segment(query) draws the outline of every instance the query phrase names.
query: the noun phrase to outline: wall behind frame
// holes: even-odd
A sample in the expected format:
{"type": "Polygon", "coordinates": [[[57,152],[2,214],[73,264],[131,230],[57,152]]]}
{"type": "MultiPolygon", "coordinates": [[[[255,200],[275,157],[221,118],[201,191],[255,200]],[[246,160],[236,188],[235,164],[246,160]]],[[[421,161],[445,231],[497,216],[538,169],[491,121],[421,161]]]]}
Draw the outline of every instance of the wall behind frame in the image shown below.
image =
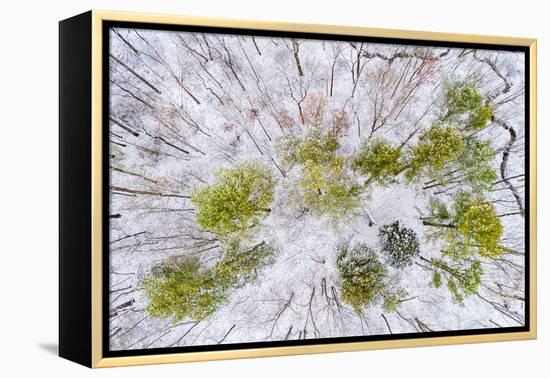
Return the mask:
{"type": "Polygon", "coordinates": [[[11,2],[1,26],[4,58],[0,61],[4,80],[0,89],[5,97],[2,108],[3,132],[0,160],[3,170],[1,191],[4,225],[2,236],[3,273],[0,277],[3,289],[1,316],[4,332],[1,350],[3,363],[0,370],[14,376],[54,372],[57,376],[77,377],[90,375],[139,377],[192,375],[206,377],[308,376],[321,377],[371,375],[439,377],[490,376],[502,377],[543,376],[550,366],[544,356],[550,353],[550,335],[545,318],[550,281],[543,271],[550,262],[545,254],[550,244],[544,230],[550,229],[550,223],[544,214],[550,211],[549,199],[544,194],[550,186],[548,173],[541,169],[539,173],[539,307],[539,337],[537,341],[378,351],[351,353],[116,369],[92,372],[54,356],[57,333],[57,197],[58,193],[57,130],[57,21],[91,8],[302,22],[309,22],[437,31],[538,37],[539,97],[539,167],[550,161],[550,150],[544,146],[550,141],[547,123],[549,111],[542,105],[550,101],[548,68],[550,64],[549,33],[542,3],[535,1],[466,1],[448,7],[439,2],[418,1],[368,2],[355,1],[299,2],[288,0],[264,2],[197,0],[180,1],[160,0],[153,3],[145,0],[100,0],[92,2],[75,0],[66,4],[31,1],[11,2]]]}

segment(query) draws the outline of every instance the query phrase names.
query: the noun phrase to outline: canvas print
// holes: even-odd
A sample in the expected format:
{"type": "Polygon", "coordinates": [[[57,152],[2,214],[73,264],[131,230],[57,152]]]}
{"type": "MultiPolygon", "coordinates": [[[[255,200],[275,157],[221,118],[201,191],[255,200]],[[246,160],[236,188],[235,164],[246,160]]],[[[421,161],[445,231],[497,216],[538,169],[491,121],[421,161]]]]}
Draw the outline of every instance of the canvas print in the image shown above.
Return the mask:
{"type": "Polygon", "coordinates": [[[146,350],[273,342],[305,343],[448,334],[465,331],[510,330],[526,325],[526,218],[526,53],[512,49],[416,44],[412,42],[297,35],[238,34],[220,30],[170,30],[121,26],[108,29],[108,117],[109,177],[107,345],[110,351],[146,350]]]}

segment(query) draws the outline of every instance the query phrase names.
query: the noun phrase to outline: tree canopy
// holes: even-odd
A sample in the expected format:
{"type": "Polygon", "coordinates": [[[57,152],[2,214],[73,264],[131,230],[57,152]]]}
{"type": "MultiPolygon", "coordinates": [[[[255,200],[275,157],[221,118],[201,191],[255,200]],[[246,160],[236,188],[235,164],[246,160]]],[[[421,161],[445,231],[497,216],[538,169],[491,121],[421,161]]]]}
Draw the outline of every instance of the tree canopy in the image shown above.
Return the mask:
{"type": "Polygon", "coordinates": [[[443,279],[445,279],[447,287],[452,295],[455,302],[463,306],[465,297],[476,294],[483,275],[483,270],[480,261],[455,261],[451,264],[447,263],[440,259],[435,259],[430,262],[435,269],[433,275],[432,282],[435,288],[440,288],[443,283],[443,279]]]}
{"type": "Polygon", "coordinates": [[[486,126],[492,116],[492,112],[490,106],[484,102],[483,96],[479,93],[475,85],[469,82],[451,82],[446,85],[444,92],[444,105],[446,112],[441,119],[445,122],[460,123],[464,125],[462,129],[468,129],[472,131],[478,130],[486,126]]]}
{"type": "Polygon", "coordinates": [[[412,259],[419,254],[419,242],[416,233],[411,229],[400,225],[399,220],[392,223],[382,226],[379,231],[379,238],[381,246],[381,250],[384,254],[388,263],[395,268],[402,269],[412,264],[412,259]]]}
{"type": "Polygon", "coordinates": [[[367,177],[366,184],[367,185],[373,182],[383,186],[388,186],[397,182],[397,175],[403,171],[404,166],[401,149],[393,147],[390,143],[382,139],[373,139],[363,144],[355,156],[352,163],[352,169],[360,175],[367,177]]]}
{"type": "Polygon", "coordinates": [[[292,138],[286,143],[282,145],[284,160],[285,164],[291,167],[298,165],[301,171],[301,175],[299,179],[299,186],[302,191],[304,205],[320,216],[329,215],[336,221],[352,213],[359,205],[360,186],[352,180],[347,171],[347,159],[338,154],[338,140],[332,132],[323,133],[319,128],[313,128],[305,136],[292,138]]]}
{"type": "Polygon", "coordinates": [[[148,298],[148,304],[145,310],[152,316],[158,318],[172,318],[175,323],[185,318],[196,320],[201,320],[210,316],[226,301],[226,294],[224,288],[216,281],[213,272],[209,270],[201,271],[198,259],[189,257],[178,263],[164,262],[154,267],[149,275],[142,283],[148,298]]]}
{"type": "Polygon", "coordinates": [[[491,164],[495,157],[495,152],[490,141],[482,141],[474,137],[465,138],[464,149],[461,155],[457,158],[456,163],[451,169],[455,168],[458,172],[455,178],[448,180],[453,182],[458,181],[463,183],[469,186],[474,193],[482,193],[490,189],[497,178],[495,171],[492,167],[491,164]]]}
{"type": "Polygon", "coordinates": [[[386,288],[387,269],[372,249],[363,243],[360,243],[353,246],[346,244],[339,245],[338,252],[336,261],[340,276],[341,282],[341,293],[342,299],[351,305],[358,313],[362,312],[362,307],[369,306],[386,288]]]}
{"type": "Polygon", "coordinates": [[[500,243],[503,231],[503,226],[493,206],[482,197],[465,192],[460,192],[455,195],[453,204],[450,208],[442,202],[437,200],[432,200],[430,210],[431,216],[423,221],[424,225],[432,227],[436,230],[431,232],[432,237],[441,238],[447,242],[444,252],[447,255],[456,257],[467,256],[476,254],[482,257],[493,258],[499,256],[504,250],[500,243]]]}
{"type": "Polygon", "coordinates": [[[423,174],[430,178],[434,179],[438,178],[441,172],[449,162],[458,157],[464,151],[464,143],[460,132],[455,126],[447,126],[435,124],[420,136],[418,144],[411,148],[409,165],[406,173],[406,177],[411,180],[423,174]]]}
{"type": "Polygon", "coordinates": [[[265,242],[261,242],[251,247],[242,247],[240,239],[233,239],[228,244],[224,252],[223,258],[215,265],[214,269],[215,275],[222,283],[224,287],[232,287],[236,288],[244,285],[257,279],[260,269],[264,266],[272,262],[275,251],[272,247],[265,242]]]}
{"type": "Polygon", "coordinates": [[[232,168],[222,168],[216,172],[216,183],[200,188],[195,188],[192,192],[191,201],[197,208],[196,222],[204,229],[213,232],[223,238],[232,233],[244,233],[253,227],[259,224],[260,220],[268,215],[270,211],[269,207],[273,199],[273,189],[275,182],[270,169],[258,163],[244,162],[232,168]]]}
{"type": "Polygon", "coordinates": [[[159,264],[152,269],[148,277],[143,280],[143,286],[149,301],[146,311],[155,318],[170,318],[175,322],[188,318],[199,321],[208,317],[215,313],[227,300],[231,290],[242,286],[256,279],[261,268],[270,263],[275,252],[273,248],[264,242],[259,243],[252,247],[242,247],[238,239],[234,239],[229,242],[222,258],[212,267],[201,267],[198,258],[186,256],[178,261],[166,261],[159,264]]]}

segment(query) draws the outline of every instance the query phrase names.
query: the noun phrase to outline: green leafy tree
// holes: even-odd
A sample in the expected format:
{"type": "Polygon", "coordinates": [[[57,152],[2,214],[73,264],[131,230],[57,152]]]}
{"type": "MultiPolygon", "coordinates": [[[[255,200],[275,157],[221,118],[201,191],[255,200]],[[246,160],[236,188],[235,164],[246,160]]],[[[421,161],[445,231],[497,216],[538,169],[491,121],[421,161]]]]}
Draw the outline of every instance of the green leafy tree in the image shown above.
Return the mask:
{"type": "Polygon", "coordinates": [[[482,197],[477,196],[464,192],[458,192],[450,209],[442,201],[432,200],[430,207],[430,217],[424,219],[422,224],[435,228],[429,235],[433,238],[440,238],[448,242],[443,253],[457,259],[476,254],[482,257],[492,258],[497,257],[506,249],[500,243],[503,231],[503,226],[493,206],[482,197]]]}
{"type": "Polygon", "coordinates": [[[462,135],[466,131],[475,131],[485,127],[492,117],[490,106],[484,102],[483,98],[473,84],[455,82],[447,84],[444,90],[444,105],[445,113],[426,131],[421,135],[418,144],[410,149],[410,156],[406,172],[406,176],[410,181],[423,175],[432,180],[428,188],[453,183],[463,183],[468,185],[476,192],[482,192],[488,188],[496,176],[490,164],[495,155],[494,151],[489,141],[480,141],[472,136],[462,135]]]}
{"type": "Polygon", "coordinates": [[[503,248],[499,243],[503,233],[503,227],[499,217],[497,215],[494,207],[483,198],[477,197],[465,193],[461,193],[456,197],[454,208],[455,218],[454,222],[461,237],[453,247],[458,250],[474,248],[480,256],[487,257],[497,257],[503,252],[503,248]]]}
{"type": "Polygon", "coordinates": [[[384,300],[382,306],[383,310],[387,312],[395,312],[401,303],[405,300],[408,295],[408,293],[405,289],[401,288],[396,289],[388,292],[383,295],[384,300]]]}
{"type": "Polygon", "coordinates": [[[334,133],[329,132],[324,134],[319,128],[312,128],[310,132],[302,138],[292,138],[282,143],[283,155],[284,162],[288,165],[292,166],[296,164],[309,164],[326,165],[339,164],[335,161],[342,157],[337,156],[338,145],[338,141],[334,133]]]}
{"type": "Polygon", "coordinates": [[[451,212],[446,203],[434,197],[430,200],[429,205],[429,212],[430,216],[423,219],[423,224],[429,226],[440,227],[438,226],[444,227],[451,226],[450,222],[453,216],[451,212]]]}
{"type": "Polygon", "coordinates": [[[274,255],[274,249],[264,242],[249,248],[243,248],[237,239],[230,240],[222,258],[213,267],[201,269],[197,257],[186,257],[177,262],[163,262],[153,268],[149,276],[143,280],[142,285],[148,298],[148,305],[145,310],[152,316],[158,318],[170,318],[175,322],[188,318],[198,321],[209,317],[227,302],[231,290],[241,287],[246,284],[254,281],[262,268],[271,262],[274,255]]]}
{"type": "Polygon", "coordinates": [[[459,262],[455,261],[451,264],[440,259],[424,260],[430,263],[434,270],[432,281],[435,288],[441,288],[445,279],[448,290],[452,295],[455,302],[461,305],[464,305],[464,298],[471,295],[476,294],[483,275],[483,270],[480,261],[470,261],[464,260],[459,262]]]}
{"type": "Polygon", "coordinates": [[[418,256],[419,252],[419,242],[416,234],[412,229],[401,226],[399,220],[392,223],[382,226],[379,231],[379,238],[381,246],[381,250],[384,254],[388,263],[392,266],[398,269],[401,269],[411,265],[414,257],[418,256]]]}
{"type": "Polygon", "coordinates": [[[266,243],[262,242],[250,248],[243,248],[239,239],[233,239],[228,244],[224,252],[223,258],[216,264],[214,269],[216,278],[221,281],[224,287],[238,288],[248,283],[256,280],[259,273],[260,269],[273,261],[274,253],[274,249],[266,243]]]}
{"type": "Polygon", "coordinates": [[[481,141],[476,138],[472,137],[465,139],[464,150],[462,154],[458,157],[456,164],[459,173],[461,182],[466,183],[474,192],[479,193],[489,190],[497,178],[495,171],[490,165],[495,158],[495,152],[490,141],[481,141]]]}
{"type": "Polygon", "coordinates": [[[447,110],[446,114],[440,119],[444,122],[449,122],[457,124],[464,124],[463,129],[469,129],[473,131],[478,130],[486,126],[492,117],[491,107],[485,103],[483,97],[472,83],[453,82],[446,85],[444,92],[444,103],[447,110]]]}
{"type": "Polygon", "coordinates": [[[460,132],[455,126],[445,126],[436,124],[422,134],[417,145],[411,148],[409,161],[405,175],[410,181],[424,173],[430,178],[437,179],[445,167],[453,160],[460,156],[464,149],[464,143],[460,132]]]}
{"type": "Polygon", "coordinates": [[[313,128],[307,135],[301,138],[293,138],[280,145],[283,152],[283,161],[289,167],[300,166],[301,174],[299,181],[299,186],[302,192],[304,205],[310,209],[319,216],[330,215],[336,221],[349,215],[359,206],[360,185],[356,184],[347,173],[346,169],[347,159],[337,153],[338,147],[338,142],[332,131],[324,134],[317,128],[313,128]]]}
{"type": "Polygon", "coordinates": [[[375,252],[365,244],[360,243],[351,247],[347,244],[343,244],[338,247],[338,253],[336,261],[341,281],[341,295],[343,300],[351,305],[357,313],[361,313],[363,307],[371,305],[387,288],[387,271],[384,265],[378,258],[375,252]]]}
{"type": "Polygon", "coordinates": [[[164,262],[153,268],[151,274],[142,282],[148,299],[146,310],[151,316],[158,318],[172,318],[175,323],[185,318],[190,318],[194,320],[201,320],[210,316],[226,301],[226,291],[216,280],[211,270],[200,271],[198,259],[194,258],[185,258],[181,263],[164,262]]]}
{"type": "Polygon", "coordinates": [[[423,188],[426,189],[453,184],[461,184],[470,188],[472,192],[478,193],[482,193],[490,189],[497,178],[497,176],[491,165],[495,157],[495,152],[490,141],[482,141],[474,137],[464,138],[464,147],[462,152],[454,160],[450,161],[440,173],[423,188]]]}
{"type": "Polygon", "coordinates": [[[300,182],[300,186],[304,193],[303,198],[304,204],[316,214],[320,216],[325,215],[331,215],[336,222],[350,214],[359,206],[359,202],[360,186],[352,182],[342,171],[342,166],[323,167],[312,165],[306,165],[300,182]]]}
{"type": "Polygon", "coordinates": [[[256,163],[245,162],[233,168],[224,168],[216,171],[216,183],[202,188],[196,188],[192,191],[191,200],[197,207],[196,222],[204,229],[212,232],[223,238],[233,233],[244,233],[260,223],[261,219],[265,218],[270,212],[270,205],[273,199],[273,188],[275,184],[271,171],[263,165],[256,163]]]}
{"type": "Polygon", "coordinates": [[[397,182],[396,177],[403,171],[404,167],[402,160],[402,153],[400,148],[395,148],[388,142],[382,139],[373,139],[362,145],[360,149],[354,158],[352,164],[352,169],[360,175],[368,177],[364,185],[367,185],[373,182],[383,186],[388,186],[397,182]]]}

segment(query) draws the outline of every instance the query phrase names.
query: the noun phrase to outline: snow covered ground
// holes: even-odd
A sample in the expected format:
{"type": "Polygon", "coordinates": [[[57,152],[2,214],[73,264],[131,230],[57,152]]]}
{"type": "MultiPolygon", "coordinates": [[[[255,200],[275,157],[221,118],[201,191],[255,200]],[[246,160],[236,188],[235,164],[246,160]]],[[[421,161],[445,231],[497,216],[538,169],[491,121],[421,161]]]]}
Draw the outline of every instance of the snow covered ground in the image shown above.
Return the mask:
{"type": "Polygon", "coordinates": [[[111,142],[110,263],[110,348],[119,350],[230,343],[422,332],[521,326],[525,322],[524,263],[525,241],[524,195],[525,121],[524,90],[525,61],[523,53],[514,52],[331,41],[127,29],[119,28],[110,31],[110,138],[111,142]],[[426,214],[429,200],[436,195],[445,202],[448,194],[434,194],[439,188],[424,190],[422,183],[408,183],[402,179],[388,187],[374,187],[360,209],[335,226],[329,218],[300,213],[291,193],[299,168],[285,169],[280,152],[280,142],[291,136],[303,134],[308,126],[303,120],[321,103],[324,110],[323,122],[332,123],[337,115],[345,118],[345,130],[340,140],[338,153],[350,159],[365,140],[378,136],[397,144],[415,145],[420,133],[440,117],[443,88],[448,81],[473,82],[491,105],[494,120],[476,134],[481,140],[490,140],[497,154],[492,164],[499,178],[485,197],[493,205],[505,228],[501,243],[512,251],[494,259],[482,260],[484,273],[477,295],[466,296],[463,306],[455,303],[446,287],[436,288],[431,283],[433,273],[419,261],[400,271],[387,267],[409,294],[395,312],[385,312],[379,302],[365,308],[361,316],[340,299],[340,282],[336,262],[337,246],[343,241],[362,242],[376,248],[379,227],[397,220],[418,233],[422,258],[439,257],[442,246],[439,241],[428,241],[421,217],[426,214]],[[277,180],[272,210],[259,226],[255,238],[272,244],[277,250],[274,262],[262,269],[257,280],[231,292],[228,303],[211,316],[199,322],[152,318],[145,310],[148,301],[141,284],[155,264],[175,257],[196,255],[203,266],[212,266],[224,253],[216,240],[195,223],[196,210],[189,197],[192,188],[212,184],[216,167],[232,167],[244,161],[257,161],[271,167],[277,180]],[[369,215],[375,223],[369,227],[369,215]]]}

